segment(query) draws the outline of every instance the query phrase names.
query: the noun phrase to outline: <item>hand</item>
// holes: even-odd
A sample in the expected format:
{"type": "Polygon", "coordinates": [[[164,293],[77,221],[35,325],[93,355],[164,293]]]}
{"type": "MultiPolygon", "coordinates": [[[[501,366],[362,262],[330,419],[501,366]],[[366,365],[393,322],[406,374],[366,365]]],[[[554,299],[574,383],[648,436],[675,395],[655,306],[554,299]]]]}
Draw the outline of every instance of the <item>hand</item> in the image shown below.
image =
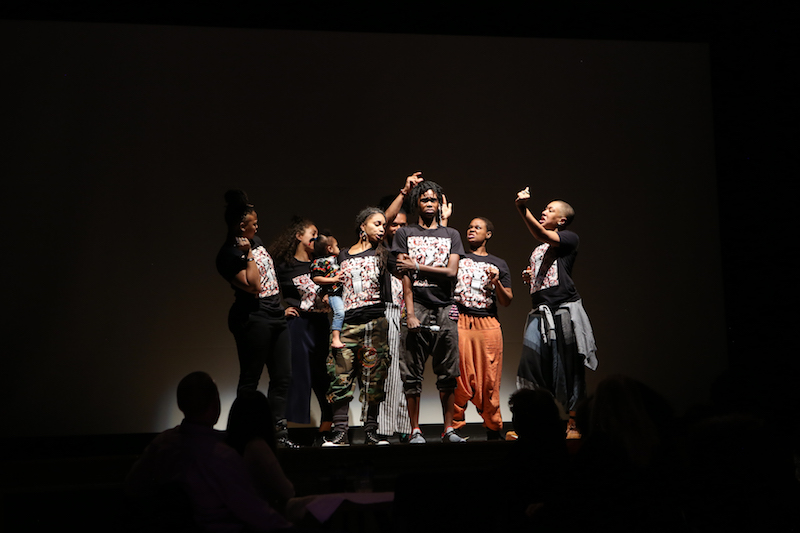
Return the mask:
{"type": "Polygon", "coordinates": [[[530,198],[530,188],[526,186],[526,188],[518,192],[515,200],[515,204],[519,207],[524,206],[530,198]]]}
{"type": "Polygon", "coordinates": [[[397,257],[397,270],[401,273],[410,273],[416,271],[416,261],[411,258],[408,254],[404,253],[400,253],[397,257]]]}
{"type": "Polygon", "coordinates": [[[495,267],[491,266],[487,270],[488,277],[486,287],[493,287],[495,282],[499,279],[499,270],[495,267]]]}
{"type": "Polygon", "coordinates": [[[287,307],[285,310],[285,316],[289,316],[298,317],[299,315],[299,310],[295,307],[287,307]]]}
{"type": "Polygon", "coordinates": [[[402,190],[406,195],[414,187],[425,180],[421,177],[422,173],[421,170],[410,175],[406,178],[406,182],[402,190]]]}
{"type": "Polygon", "coordinates": [[[523,269],[522,276],[523,281],[526,285],[531,283],[532,276],[532,272],[531,267],[529,267],[524,270],[523,269]]]}
{"type": "Polygon", "coordinates": [[[406,321],[407,326],[409,330],[413,331],[418,330],[421,324],[419,320],[413,315],[408,315],[406,321]]]}
{"type": "Polygon", "coordinates": [[[329,295],[327,294],[325,294],[322,299],[322,300],[325,304],[329,304],[329,295]]]}
{"type": "Polygon", "coordinates": [[[235,237],[235,242],[234,247],[243,252],[245,256],[249,254],[251,248],[251,244],[249,240],[245,237],[235,237]]]}
{"type": "Polygon", "coordinates": [[[440,219],[445,226],[451,216],[453,212],[453,203],[448,203],[446,197],[443,193],[443,199],[442,203],[440,207],[440,219]]]}

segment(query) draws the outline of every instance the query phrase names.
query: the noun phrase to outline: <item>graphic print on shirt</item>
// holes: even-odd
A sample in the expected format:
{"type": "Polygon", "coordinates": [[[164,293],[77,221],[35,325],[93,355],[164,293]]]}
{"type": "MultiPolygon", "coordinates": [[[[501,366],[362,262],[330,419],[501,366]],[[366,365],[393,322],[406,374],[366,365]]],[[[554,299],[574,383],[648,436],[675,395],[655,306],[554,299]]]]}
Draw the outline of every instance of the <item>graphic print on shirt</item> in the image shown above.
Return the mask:
{"type": "Polygon", "coordinates": [[[487,309],[493,306],[494,302],[494,291],[492,286],[488,284],[489,276],[489,272],[492,268],[497,272],[497,267],[491,263],[474,261],[473,259],[467,257],[460,260],[454,297],[455,301],[466,307],[476,309],[487,309]]]}
{"type": "Polygon", "coordinates": [[[530,258],[530,264],[533,277],[531,281],[530,290],[531,294],[544,289],[555,287],[559,285],[556,250],[548,244],[542,244],[534,249],[530,258]]]}
{"type": "MultiPolygon", "coordinates": [[[[448,263],[451,250],[451,239],[447,237],[436,237],[412,235],[407,238],[408,255],[422,265],[438,267],[446,267],[448,263]]],[[[426,279],[419,277],[414,280],[413,285],[417,287],[435,287],[437,284],[426,279]]]]}
{"type": "Polygon", "coordinates": [[[378,257],[373,255],[364,257],[349,257],[340,264],[340,270],[343,286],[343,296],[345,311],[381,303],[381,295],[379,279],[378,257]]]}
{"type": "Polygon", "coordinates": [[[264,298],[279,294],[279,283],[276,276],[272,258],[264,247],[260,246],[251,250],[260,274],[261,290],[259,294],[259,298],[264,298]]]}
{"type": "Polygon", "coordinates": [[[310,274],[303,274],[292,279],[293,284],[297,289],[300,295],[300,309],[303,311],[318,311],[320,312],[329,310],[329,306],[318,296],[319,286],[313,282],[310,274]]]}

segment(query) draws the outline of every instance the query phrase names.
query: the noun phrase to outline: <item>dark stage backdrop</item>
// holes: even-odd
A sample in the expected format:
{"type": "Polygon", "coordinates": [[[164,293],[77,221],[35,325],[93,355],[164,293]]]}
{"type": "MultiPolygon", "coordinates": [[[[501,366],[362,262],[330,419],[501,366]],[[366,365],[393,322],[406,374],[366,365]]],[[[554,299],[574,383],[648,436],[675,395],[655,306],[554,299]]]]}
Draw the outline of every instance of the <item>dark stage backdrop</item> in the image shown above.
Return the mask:
{"type": "MultiPolygon", "coordinates": [[[[181,420],[173,396],[180,377],[201,368],[217,379],[223,398],[222,428],[234,393],[238,370],[233,340],[225,324],[233,292],[215,271],[214,258],[225,234],[223,193],[232,186],[245,189],[258,208],[261,238],[268,244],[295,214],[308,216],[347,243],[356,240],[351,223],[358,210],[399,189],[408,173],[418,170],[441,184],[456,207],[451,225],[463,232],[472,216],[488,216],[497,227],[489,251],[508,260],[513,276],[515,301],[501,312],[506,351],[502,392],[503,404],[513,390],[524,318],[531,304],[519,275],[535,245],[512,205],[517,190],[530,185],[534,213],[556,196],[569,201],[578,212],[573,228],[582,240],[574,277],[596,331],[600,367],[588,377],[590,392],[602,377],[621,372],[644,381],[669,398],[678,411],[707,398],[710,385],[726,364],[707,45],[693,44],[336,33],[74,23],[0,22],[2,52],[4,276],[3,320],[4,434],[16,436],[157,432],[181,420]]],[[[442,420],[432,380],[423,392],[423,424],[442,420]]],[[[470,407],[470,421],[480,420],[470,407]]]]}

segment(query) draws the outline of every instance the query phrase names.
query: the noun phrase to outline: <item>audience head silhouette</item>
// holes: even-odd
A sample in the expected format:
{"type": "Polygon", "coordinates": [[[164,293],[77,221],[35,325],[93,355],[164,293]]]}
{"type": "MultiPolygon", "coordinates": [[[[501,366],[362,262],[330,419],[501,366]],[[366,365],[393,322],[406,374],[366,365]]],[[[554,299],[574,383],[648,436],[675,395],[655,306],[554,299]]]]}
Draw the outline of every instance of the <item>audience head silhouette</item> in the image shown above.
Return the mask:
{"type": "Polygon", "coordinates": [[[244,390],[239,393],[230,410],[227,428],[228,438],[228,443],[242,455],[247,444],[253,438],[263,438],[274,451],[276,447],[276,434],[273,416],[267,397],[260,391],[244,390]]]}
{"type": "Polygon", "coordinates": [[[183,412],[186,421],[213,427],[218,421],[221,411],[219,392],[213,379],[205,372],[198,371],[185,376],[180,382],[177,389],[177,400],[179,409],[183,412]]]}

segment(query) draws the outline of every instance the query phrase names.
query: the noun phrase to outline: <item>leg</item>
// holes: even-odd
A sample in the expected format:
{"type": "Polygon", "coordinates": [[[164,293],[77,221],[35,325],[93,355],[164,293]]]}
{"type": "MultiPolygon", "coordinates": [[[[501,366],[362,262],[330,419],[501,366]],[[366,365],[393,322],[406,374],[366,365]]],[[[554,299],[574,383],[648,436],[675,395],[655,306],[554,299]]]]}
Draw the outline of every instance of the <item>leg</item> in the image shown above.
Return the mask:
{"type": "Polygon", "coordinates": [[[331,325],[331,348],[341,348],[343,344],[341,340],[341,332],[344,320],[344,304],[341,296],[335,296],[331,295],[329,298],[329,304],[333,311],[333,319],[331,325]]]}
{"type": "Polygon", "coordinates": [[[465,314],[460,314],[458,324],[459,368],[459,374],[454,396],[454,409],[452,425],[457,429],[465,425],[465,411],[469,401],[473,399],[475,391],[475,371],[473,358],[476,354],[473,345],[472,331],[473,317],[465,314]]]}
{"type": "Polygon", "coordinates": [[[475,330],[479,335],[478,349],[475,358],[475,394],[473,402],[484,420],[484,426],[497,437],[502,425],[502,417],[500,407],[500,383],[502,371],[503,342],[502,331],[496,317],[481,317],[476,320],[475,330]]]}
{"type": "Polygon", "coordinates": [[[290,336],[285,319],[271,319],[271,348],[268,353],[266,363],[270,379],[267,397],[276,420],[285,420],[288,391],[291,384],[291,351],[290,336]]]}

